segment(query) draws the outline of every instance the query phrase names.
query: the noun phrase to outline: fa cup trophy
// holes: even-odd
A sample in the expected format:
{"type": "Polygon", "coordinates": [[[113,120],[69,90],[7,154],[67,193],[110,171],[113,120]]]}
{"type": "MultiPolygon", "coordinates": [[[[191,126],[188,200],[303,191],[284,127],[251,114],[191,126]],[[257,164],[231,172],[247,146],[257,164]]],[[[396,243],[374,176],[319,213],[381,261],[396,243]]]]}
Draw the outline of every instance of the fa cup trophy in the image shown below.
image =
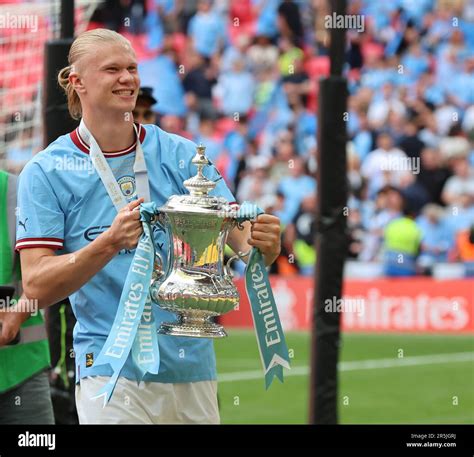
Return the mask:
{"type": "Polygon", "coordinates": [[[209,196],[209,192],[217,185],[203,175],[203,170],[209,163],[203,146],[198,146],[196,156],[191,160],[198,168],[197,175],[183,182],[189,194],[171,196],[165,205],[161,207],[155,221],[165,229],[170,247],[166,263],[157,252],[150,293],[152,300],[162,308],[177,314],[178,322],[164,322],[159,329],[159,333],[168,335],[210,338],[217,338],[227,336],[224,328],[213,321],[214,317],[221,315],[235,308],[239,301],[239,295],[232,279],[229,264],[234,258],[245,257],[249,253],[239,253],[224,264],[224,251],[229,231],[235,227],[243,228],[236,218],[237,211],[222,197],[209,196]]]}

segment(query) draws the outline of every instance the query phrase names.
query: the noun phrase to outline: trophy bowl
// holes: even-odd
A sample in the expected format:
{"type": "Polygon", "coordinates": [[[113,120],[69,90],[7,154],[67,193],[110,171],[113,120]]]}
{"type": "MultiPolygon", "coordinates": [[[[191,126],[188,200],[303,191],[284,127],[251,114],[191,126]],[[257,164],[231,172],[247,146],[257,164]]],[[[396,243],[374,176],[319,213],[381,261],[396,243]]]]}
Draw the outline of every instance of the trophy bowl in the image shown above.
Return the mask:
{"type": "MultiPolygon", "coordinates": [[[[165,269],[162,257],[157,252],[150,292],[152,301],[162,308],[177,315],[177,322],[163,322],[158,330],[160,334],[206,338],[217,338],[227,336],[224,328],[213,321],[215,317],[233,310],[239,302],[239,294],[234,284],[228,265],[224,265],[224,251],[228,235],[231,229],[237,226],[242,228],[235,218],[236,208],[229,204],[225,198],[207,195],[217,185],[205,177],[202,171],[209,163],[203,146],[198,146],[196,156],[191,161],[197,165],[198,171],[197,175],[185,181],[184,186],[189,190],[190,194],[172,196],[160,209],[154,221],[164,228],[170,247],[165,269]]],[[[240,254],[233,257],[242,257],[247,254],[240,254]]]]}

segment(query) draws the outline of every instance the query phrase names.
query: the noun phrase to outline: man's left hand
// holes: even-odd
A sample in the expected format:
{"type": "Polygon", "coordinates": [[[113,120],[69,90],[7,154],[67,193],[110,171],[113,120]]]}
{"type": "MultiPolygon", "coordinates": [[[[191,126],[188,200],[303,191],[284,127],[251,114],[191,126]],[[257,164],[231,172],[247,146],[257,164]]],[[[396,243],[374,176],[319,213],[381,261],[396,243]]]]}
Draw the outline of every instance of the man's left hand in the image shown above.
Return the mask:
{"type": "Polygon", "coordinates": [[[268,214],[262,214],[257,217],[256,221],[251,223],[251,237],[248,241],[248,244],[259,249],[263,255],[267,266],[271,265],[276,260],[280,253],[281,249],[281,236],[280,221],[278,217],[268,214]]]}

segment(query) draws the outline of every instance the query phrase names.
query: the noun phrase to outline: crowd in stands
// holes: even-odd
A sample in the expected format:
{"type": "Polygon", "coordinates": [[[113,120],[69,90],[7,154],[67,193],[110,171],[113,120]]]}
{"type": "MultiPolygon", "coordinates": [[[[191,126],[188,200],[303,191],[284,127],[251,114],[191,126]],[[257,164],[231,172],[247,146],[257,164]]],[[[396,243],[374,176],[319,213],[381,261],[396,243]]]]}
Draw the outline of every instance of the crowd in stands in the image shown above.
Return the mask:
{"type": "MultiPolygon", "coordinates": [[[[153,106],[159,127],[205,144],[208,153],[239,201],[250,200],[279,216],[284,226],[282,257],[273,267],[279,274],[312,274],[316,257],[313,245],[315,226],[319,78],[329,75],[329,30],[324,21],[330,13],[326,0],[146,0],[138,1],[108,1],[96,13],[90,27],[107,25],[128,37],[137,51],[142,86],[149,86],[158,102],[153,106]]],[[[469,0],[348,0],[347,14],[362,17],[362,28],[348,30],[344,73],[348,81],[347,152],[349,258],[384,262],[387,275],[428,274],[435,262],[474,262],[474,3],[469,0]]]]}

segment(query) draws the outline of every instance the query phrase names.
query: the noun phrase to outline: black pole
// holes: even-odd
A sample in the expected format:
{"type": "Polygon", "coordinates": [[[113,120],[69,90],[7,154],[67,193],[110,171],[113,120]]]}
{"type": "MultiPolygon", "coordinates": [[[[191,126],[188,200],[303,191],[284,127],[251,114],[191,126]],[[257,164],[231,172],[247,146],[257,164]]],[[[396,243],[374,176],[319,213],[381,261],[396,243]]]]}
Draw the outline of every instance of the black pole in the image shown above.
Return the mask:
{"type": "Polygon", "coordinates": [[[60,15],[61,19],[61,33],[60,37],[63,39],[68,38],[72,38],[74,35],[74,0],[61,0],[61,11],[60,15]]]}
{"type": "Polygon", "coordinates": [[[61,39],[48,41],[45,45],[43,89],[43,123],[44,127],[43,142],[44,148],[61,135],[62,135],[74,130],[78,123],[70,117],[67,105],[67,99],[62,88],[59,87],[57,80],[58,72],[64,67],[68,65],[68,53],[74,37],[74,0],[61,0],[61,7],[60,15],[61,27],[61,39]]]}
{"type": "MultiPolygon", "coordinates": [[[[330,52],[331,68],[330,76],[320,81],[318,146],[317,199],[317,220],[316,247],[317,256],[315,284],[311,360],[310,424],[334,424],[338,422],[337,401],[337,368],[340,340],[340,314],[334,308],[341,298],[343,271],[347,243],[345,209],[347,198],[346,163],[346,133],[345,116],[347,100],[347,89],[346,80],[342,76],[345,51],[345,30],[332,27],[331,32],[330,52]],[[330,309],[325,309],[327,304],[331,305],[330,309]]],[[[346,10],[346,0],[331,0],[332,11],[339,15],[344,15],[346,10]]]]}

